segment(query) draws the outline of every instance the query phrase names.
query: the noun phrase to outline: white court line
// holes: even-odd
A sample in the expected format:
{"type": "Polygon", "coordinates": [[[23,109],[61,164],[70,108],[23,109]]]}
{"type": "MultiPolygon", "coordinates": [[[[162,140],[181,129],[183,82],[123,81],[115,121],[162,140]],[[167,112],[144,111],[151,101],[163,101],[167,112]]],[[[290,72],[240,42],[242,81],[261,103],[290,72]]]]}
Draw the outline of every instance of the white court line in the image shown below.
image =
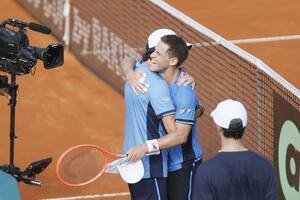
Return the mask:
{"type": "Polygon", "coordinates": [[[64,197],[52,198],[40,199],[43,200],[71,200],[88,199],[103,198],[118,197],[123,196],[127,196],[131,195],[127,192],[122,192],[120,193],[101,194],[88,195],[78,196],[74,196],[64,197]]]}
{"type": "MultiPolygon", "coordinates": [[[[229,40],[231,43],[236,44],[244,44],[249,43],[247,44],[254,43],[270,42],[277,41],[295,40],[296,40],[300,39],[300,35],[290,35],[286,36],[279,36],[269,37],[255,38],[241,39],[233,40],[229,40]]],[[[209,42],[191,43],[194,45],[198,47],[206,47],[210,45],[219,45],[217,42],[213,41],[214,42],[209,42]]]]}
{"type": "Polygon", "coordinates": [[[151,1],[151,2],[167,12],[171,15],[183,22],[187,24],[196,30],[207,36],[212,39],[219,44],[223,45],[225,47],[229,50],[245,59],[253,64],[265,72],[271,77],[274,79],[291,92],[298,98],[300,98],[300,90],[294,86],[277,73],[275,71],[260,60],[234,44],[233,43],[226,40],[224,38],[205,27],[176,9],[162,0],[148,0],[151,1]]]}
{"type": "Polygon", "coordinates": [[[300,35],[288,35],[286,36],[277,36],[271,37],[255,38],[245,39],[231,40],[229,41],[235,44],[252,43],[268,42],[277,41],[294,40],[300,39],[300,35]]]}

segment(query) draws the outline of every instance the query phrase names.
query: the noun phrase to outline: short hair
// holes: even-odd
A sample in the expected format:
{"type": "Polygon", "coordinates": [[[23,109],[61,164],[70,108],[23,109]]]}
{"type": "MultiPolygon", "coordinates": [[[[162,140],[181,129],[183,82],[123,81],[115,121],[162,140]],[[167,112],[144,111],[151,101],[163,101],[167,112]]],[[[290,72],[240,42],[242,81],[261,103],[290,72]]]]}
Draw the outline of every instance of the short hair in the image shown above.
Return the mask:
{"type": "Polygon", "coordinates": [[[177,67],[181,65],[186,59],[188,56],[189,49],[186,44],[186,43],[180,36],[176,35],[166,35],[162,37],[161,40],[163,42],[169,46],[168,53],[170,57],[176,57],[178,60],[177,67]]]}
{"type": "Polygon", "coordinates": [[[224,137],[229,138],[238,139],[242,138],[243,135],[245,130],[245,127],[243,127],[243,124],[241,119],[238,118],[236,119],[231,120],[230,124],[228,129],[224,128],[222,128],[224,137]]]}
{"type": "Polygon", "coordinates": [[[145,50],[142,56],[142,58],[140,62],[143,63],[141,62],[145,62],[150,59],[151,59],[151,54],[155,51],[155,47],[149,48],[148,43],[147,43],[145,47],[145,50]]]}

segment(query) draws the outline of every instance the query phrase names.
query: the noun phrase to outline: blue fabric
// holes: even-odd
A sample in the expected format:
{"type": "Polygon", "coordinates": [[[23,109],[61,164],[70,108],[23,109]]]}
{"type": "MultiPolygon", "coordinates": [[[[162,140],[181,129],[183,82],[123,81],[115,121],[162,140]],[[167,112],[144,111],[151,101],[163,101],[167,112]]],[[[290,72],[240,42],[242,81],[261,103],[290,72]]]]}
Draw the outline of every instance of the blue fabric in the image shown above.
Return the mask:
{"type": "Polygon", "coordinates": [[[147,179],[143,179],[140,181],[134,184],[128,184],[131,197],[132,200],[167,200],[167,182],[166,178],[151,178],[147,179]]]}
{"type": "Polygon", "coordinates": [[[212,158],[200,165],[196,171],[193,193],[193,200],[222,200],[226,199],[235,200],[277,200],[276,184],[274,171],[272,165],[263,157],[251,151],[244,151],[240,152],[222,152],[218,153],[212,158]]]}
{"type": "Polygon", "coordinates": [[[191,87],[190,85],[184,86],[178,86],[176,82],[169,85],[171,96],[174,104],[176,108],[176,123],[190,124],[192,127],[191,131],[188,137],[187,142],[181,145],[178,145],[172,148],[168,149],[169,156],[168,161],[168,171],[174,171],[182,168],[185,163],[190,163],[197,160],[201,159],[203,152],[200,146],[198,139],[198,126],[195,117],[195,111],[200,102],[195,91],[191,87]]]}
{"type": "MultiPolygon", "coordinates": [[[[160,118],[166,115],[175,114],[175,108],[171,99],[168,84],[157,74],[150,71],[146,65],[138,62],[135,66],[135,70],[137,70],[145,72],[147,76],[145,82],[151,85],[149,89],[145,94],[135,95],[128,82],[125,83],[125,99],[126,111],[125,130],[124,145],[123,150],[125,154],[130,148],[143,143],[147,140],[158,138],[162,136],[158,130],[160,122],[160,118]]],[[[160,155],[150,156],[145,156],[142,160],[145,170],[144,178],[155,177],[167,177],[167,151],[163,150],[160,155]]]]}
{"type": "Polygon", "coordinates": [[[18,185],[15,178],[10,175],[6,173],[1,170],[0,171],[0,200],[20,200],[20,194],[19,190],[18,185]]]}

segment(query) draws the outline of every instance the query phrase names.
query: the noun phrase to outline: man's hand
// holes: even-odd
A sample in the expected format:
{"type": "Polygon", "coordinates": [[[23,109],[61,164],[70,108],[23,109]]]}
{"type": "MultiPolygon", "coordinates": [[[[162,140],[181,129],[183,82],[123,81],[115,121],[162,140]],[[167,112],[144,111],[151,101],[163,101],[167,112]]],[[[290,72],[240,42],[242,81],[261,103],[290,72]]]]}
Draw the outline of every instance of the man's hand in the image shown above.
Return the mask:
{"type": "Polygon", "coordinates": [[[137,63],[137,58],[133,57],[127,57],[129,58],[124,58],[121,62],[121,70],[124,76],[125,76],[134,92],[136,95],[144,93],[148,91],[149,85],[145,83],[144,83],[146,76],[146,74],[145,73],[141,71],[136,71],[135,73],[134,68],[136,61],[137,63]]]}
{"type": "Polygon", "coordinates": [[[138,145],[128,150],[127,155],[127,160],[130,161],[135,162],[139,160],[144,156],[145,156],[146,153],[148,153],[147,145],[145,144],[140,144],[142,145],[138,145]]]}
{"type": "Polygon", "coordinates": [[[182,85],[184,86],[191,85],[192,87],[192,89],[194,89],[196,84],[196,82],[194,78],[185,71],[181,71],[180,74],[179,78],[177,82],[178,85],[182,85]]]}
{"type": "Polygon", "coordinates": [[[150,87],[149,85],[145,83],[146,75],[144,72],[140,71],[134,71],[132,70],[128,72],[126,76],[127,79],[135,94],[141,94],[147,92],[149,87],[150,87]]]}

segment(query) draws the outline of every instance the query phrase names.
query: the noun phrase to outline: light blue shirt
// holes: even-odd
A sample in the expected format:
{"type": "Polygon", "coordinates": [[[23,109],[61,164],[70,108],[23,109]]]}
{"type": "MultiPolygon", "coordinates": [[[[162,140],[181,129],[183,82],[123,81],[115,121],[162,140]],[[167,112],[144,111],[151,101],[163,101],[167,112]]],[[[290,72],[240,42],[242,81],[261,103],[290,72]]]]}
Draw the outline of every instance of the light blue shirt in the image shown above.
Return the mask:
{"type": "MultiPolygon", "coordinates": [[[[143,143],[147,140],[156,139],[163,135],[158,130],[161,122],[161,118],[167,115],[175,114],[175,108],[171,99],[168,85],[158,74],[151,72],[145,64],[137,62],[135,66],[135,70],[143,71],[147,76],[145,81],[151,86],[146,93],[138,95],[135,94],[127,81],[126,81],[124,90],[125,96],[126,114],[125,127],[124,146],[123,150],[125,154],[130,148],[143,143]]],[[[144,178],[155,177],[167,177],[167,151],[163,150],[160,155],[146,156],[142,159],[145,171],[144,178]]]]}
{"type": "Polygon", "coordinates": [[[188,137],[187,142],[181,145],[178,145],[172,148],[168,149],[169,156],[168,161],[168,171],[174,171],[182,168],[184,165],[201,159],[203,152],[198,140],[198,127],[195,115],[195,111],[197,107],[201,105],[197,95],[190,85],[184,86],[177,86],[176,81],[168,86],[171,94],[171,97],[176,109],[176,123],[190,124],[192,127],[191,131],[188,137]]]}

